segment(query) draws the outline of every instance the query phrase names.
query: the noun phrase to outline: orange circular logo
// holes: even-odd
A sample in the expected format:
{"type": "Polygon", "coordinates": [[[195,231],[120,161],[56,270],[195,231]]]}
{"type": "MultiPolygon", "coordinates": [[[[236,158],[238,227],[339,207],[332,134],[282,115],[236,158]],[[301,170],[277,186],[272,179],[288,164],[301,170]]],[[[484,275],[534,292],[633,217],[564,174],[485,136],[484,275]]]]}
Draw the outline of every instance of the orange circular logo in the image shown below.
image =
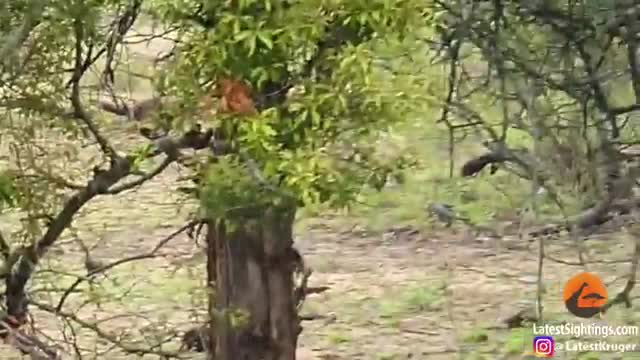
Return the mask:
{"type": "Polygon", "coordinates": [[[589,318],[599,313],[602,306],[606,304],[607,300],[607,291],[601,279],[597,276],[591,273],[583,272],[572,277],[565,285],[563,293],[563,300],[568,310],[576,316],[584,318],[589,318]]]}

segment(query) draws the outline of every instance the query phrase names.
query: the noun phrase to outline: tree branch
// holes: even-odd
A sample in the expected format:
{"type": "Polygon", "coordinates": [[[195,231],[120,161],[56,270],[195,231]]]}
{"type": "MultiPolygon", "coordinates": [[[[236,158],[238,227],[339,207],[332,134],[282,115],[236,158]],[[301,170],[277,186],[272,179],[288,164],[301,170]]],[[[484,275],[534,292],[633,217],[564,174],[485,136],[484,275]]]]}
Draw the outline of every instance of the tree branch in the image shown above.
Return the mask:
{"type": "Polygon", "coordinates": [[[90,330],[96,334],[101,338],[110,342],[128,354],[143,355],[155,355],[165,359],[178,358],[176,359],[185,358],[176,352],[158,350],[154,350],[150,348],[146,348],[126,343],[119,339],[119,336],[110,334],[96,325],[83,320],[74,314],[66,312],[58,311],[52,306],[32,300],[29,303],[44,311],[55,314],[59,317],[65,318],[71,320],[79,325],[83,328],[90,330]]]}
{"type": "Polygon", "coordinates": [[[113,67],[113,63],[117,46],[122,43],[126,34],[132,27],[139,15],[142,4],[142,0],[133,0],[129,8],[126,9],[122,15],[116,19],[112,25],[113,30],[108,38],[106,46],[106,51],[107,55],[103,72],[103,79],[106,84],[113,84],[115,75],[113,67]]]}
{"type": "Polygon", "coordinates": [[[59,313],[64,305],[64,303],[70,294],[74,292],[77,287],[83,282],[87,280],[92,276],[101,273],[118,266],[129,262],[152,258],[156,257],[159,250],[163,247],[170,241],[180,234],[186,231],[190,231],[195,227],[201,223],[201,220],[192,220],[157,243],[157,245],[150,251],[146,253],[132,256],[114,261],[99,268],[91,270],[86,277],[80,277],[70,286],[65,290],[59,301],[57,306],[55,308],[57,313],[59,313]]]}
{"type": "MultiPolygon", "coordinates": [[[[85,204],[98,195],[117,194],[142,184],[162,172],[172,162],[177,158],[167,154],[168,158],[154,170],[135,181],[112,188],[118,181],[131,174],[131,167],[134,156],[130,155],[125,157],[116,156],[109,169],[95,172],[93,177],[83,189],[79,190],[70,197],[59,214],[51,221],[46,232],[40,240],[29,247],[22,252],[14,265],[13,270],[6,280],[6,301],[8,313],[18,319],[24,319],[27,311],[25,287],[39,261],[46,252],[55,242],[66,228],[71,224],[75,215],[85,204]]],[[[194,130],[175,141],[180,146],[184,148],[201,148],[207,144],[212,135],[212,131],[201,132],[194,130]]]]}
{"type": "Polygon", "coordinates": [[[108,170],[99,172],[88,183],[84,189],[78,191],[69,198],[60,212],[49,225],[47,230],[41,239],[25,249],[13,266],[13,270],[6,280],[6,302],[8,314],[20,320],[24,320],[27,312],[27,303],[25,289],[26,284],[32,275],[41,258],[55,242],[66,228],[71,224],[76,213],[89,201],[98,195],[107,193],[108,189],[121,179],[129,174],[131,169],[131,163],[128,159],[117,157],[108,170]]]}
{"type": "Polygon", "coordinates": [[[84,108],[80,98],[80,81],[86,70],[83,65],[83,56],[82,45],[84,37],[84,26],[82,20],[79,18],[74,19],[75,47],[75,62],[74,71],[72,79],[72,87],[71,100],[74,111],[74,116],[82,121],[87,127],[98,143],[104,154],[109,157],[113,161],[116,154],[115,150],[101,134],[84,108]]]}
{"type": "Polygon", "coordinates": [[[175,161],[172,157],[166,157],[164,161],[158,166],[150,172],[133,181],[116,186],[111,189],[109,189],[106,193],[111,195],[115,195],[123,192],[137,187],[143,184],[147,181],[153,178],[163,172],[169,165],[175,161]]]}
{"type": "Polygon", "coordinates": [[[42,0],[38,0],[29,3],[30,10],[26,12],[22,26],[21,26],[10,33],[2,42],[3,44],[0,48],[0,61],[2,65],[6,65],[10,58],[12,53],[14,53],[19,49],[29,36],[32,30],[40,23],[40,19],[44,11],[47,2],[42,0]]]}
{"type": "MultiPolygon", "coordinates": [[[[613,299],[608,302],[601,308],[601,312],[605,313],[608,309],[617,304],[624,303],[627,308],[631,308],[632,304],[631,303],[630,294],[634,287],[636,283],[637,273],[640,261],[640,232],[636,234],[633,234],[635,242],[634,243],[634,253],[631,262],[631,268],[628,277],[627,282],[623,290],[619,293],[613,299]]],[[[638,226],[634,224],[633,226],[638,226]]]]}

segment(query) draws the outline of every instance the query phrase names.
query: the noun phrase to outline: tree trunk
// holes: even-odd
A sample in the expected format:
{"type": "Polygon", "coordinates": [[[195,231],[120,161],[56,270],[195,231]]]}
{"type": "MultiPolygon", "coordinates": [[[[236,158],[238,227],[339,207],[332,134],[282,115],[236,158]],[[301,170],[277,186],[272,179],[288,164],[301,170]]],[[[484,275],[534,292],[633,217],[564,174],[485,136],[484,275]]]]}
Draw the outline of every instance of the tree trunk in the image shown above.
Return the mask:
{"type": "Polygon", "coordinates": [[[290,208],[284,210],[271,208],[262,212],[259,217],[230,222],[226,220],[217,220],[209,222],[207,231],[208,253],[208,280],[215,283],[209,297],[209,310],[211,318],[211,341],[209,347],[210,359],[229,360],[294,360],[298,335],[301,330],[294,297],[294,271],[301,262],[301,258],[293,246],[292,232],[295,210],[290,208]]]}

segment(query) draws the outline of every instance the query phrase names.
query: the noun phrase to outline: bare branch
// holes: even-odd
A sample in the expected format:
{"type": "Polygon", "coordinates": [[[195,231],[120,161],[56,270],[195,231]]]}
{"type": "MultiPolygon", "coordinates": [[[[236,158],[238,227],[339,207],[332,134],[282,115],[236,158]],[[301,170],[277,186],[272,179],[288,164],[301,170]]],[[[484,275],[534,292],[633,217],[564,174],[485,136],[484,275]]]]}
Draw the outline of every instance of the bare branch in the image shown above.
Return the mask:
{"type": "Polygon", "coordinates": [[[158,242],[158,244],[149,252],[121,259],[115,261],[93,270],[89,272],[87,277],[78,277],[74,283],[66,289],[64,293],[61,297],[56,308],[56,312],[60,312],[68,296],[83,282],[93,275],[101,273],[118,266],[124,264],[135,261],[152,258],[156,257],[159,250],[160,250],[170,241],[183,232],[188,231],[192,229],[202,222],[200,220],[193,220],[172,233],[158,242]]]}
{"type": "Polygon", "coordinates": [[[75,44],[75,65],[72,80],[72,87],[71,100],[75,117],[83,121],[100,146],[104,154],[112,159],[116,154],[115,150],[101,134],[89,115],[85,110],[80,99],[80,81],[86,70],[83,65],[83,56],[82,45],[84,37],[84,26],[82,21],[79,17],[74,20],[74,30],[76,39],[75,44]]]}
{"type": "MultiPolygon", "coordinates": [[[[24,319],[27,312],[27,303],[25,289],[26,284],[34,271],[35,267],[46,252],[55,242],[66,228],[70,226],[76,213],[88,202],[96,196],[112,193],[116,194],[141,184],[157,175],[177,158],[170,156],[158,167],[150,173],[131,183],[122,185],[114,189],[110,188],[131,173],[131,166],[134,156],[121,157],[116,155],[109,169],[96,171],[93,177],[84,188],[79,190],[68,199],[61,211],[50,223],[47,230],[41,239],[26,249],[21,253],[13,266],[13,270],[6,280],[6,301],[8,313],[18,319],[24,319]]],[[[198,148],[207,144],[212,135],[212,131],[201,132],[194,130],[176,141],[180,146],[198,148]]]]}
{"type": "Polygon", "coordinates": [[[96,173],[83,190],[78,191],[69,198],[60,212],[49,225],[47,230],[41,239],[33,244],[22,253],[16,262],[13,270],[6,280],[6,301],[8,313],[18,319],[24,319],[27,312],[27,307],[25,287],[40,259],[55,242],[66,228],[70,225],[75,215],[85,204],[96,196],[107,192],[108,188],[130,173],[131,164],[128,159],[117,157],[110,169],[96,173]]]}
{"type": "Polygon", "coordinates": [[[106,84],[113,84],[115,73],[113,67],[113,63],[118,45],[122,43],[126,34],[131,28],[135,22],[140,12],[142,4],[142,0],[133,0],[130,5],[119,18],[118,16],[112,25],[112,30],[106,45],[106,59],[103,74],[103,79],[106,84]]]}
{"type": "MultiPolygon", "coordinates": [[[[627,282],[623,290],[619,293],[613,299],[608,302],[601,308],[601,312],[604,313],[613,306],[617,304],[623,303],[627,308],[631,308],[632,305],[631,302],[630,294],[634,287],[636,283],[637,273],[639,267],[640,259],[640,231],[633,234],[634,238],[634,252],[631,263],[631,268],[629,272],[627,282]]],[[[637,226],[636,224],[631,226],[637,226]]]]}
{"type": "Polygon", "coordinates": [[[96,325],[83,320],[76,315],[68,312],[58,311],[52,306],[32,300],[29,303],[44,311],[52,313],[58,316],[72,321],[84,328],[92,331],[101,338],[108,341],[127,353],[129,354],[142,355],[155,355],[167,359],[175,358],[176,359],[184,358],[187,356],[182,356],[176,352],[158,350],[154,350],[151,348],[146,348],[126,343],[120,340],[118,336],[110,334],[96,325]]]}
{"type": "Polygon", "coordinates": [[[175,161],[173,157],[166,157],[164,161],[158,166],[150,172],[133,181],[119,185],[113,188],[108,190],[107,193],[113,195],[135,188],[141,185],[150,180],[164,171],[169,165],[175,161]]]}

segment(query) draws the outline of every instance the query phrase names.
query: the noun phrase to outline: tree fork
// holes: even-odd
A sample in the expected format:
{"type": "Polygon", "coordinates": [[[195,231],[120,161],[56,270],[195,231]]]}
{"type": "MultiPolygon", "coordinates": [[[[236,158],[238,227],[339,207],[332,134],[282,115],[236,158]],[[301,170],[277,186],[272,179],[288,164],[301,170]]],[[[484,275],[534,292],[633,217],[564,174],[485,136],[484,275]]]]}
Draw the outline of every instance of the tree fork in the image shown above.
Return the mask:
{"type": "Polygon", "coordinates": [[[225,360],[294,360],[298,336],[301,330],[294,293],[294,273],[301,265],[301,257],[294,248],[292,232],[296,208],[278,208],[272,207],[260,212],[261,216],[236,220],[232,223],[221,219],[209,222],[207,231],[208,257],[208,279],[215,282],[215,291],[210,292],[209,305],[211,324],[211,341],[209,345],[209,358],[225,360]]]}

